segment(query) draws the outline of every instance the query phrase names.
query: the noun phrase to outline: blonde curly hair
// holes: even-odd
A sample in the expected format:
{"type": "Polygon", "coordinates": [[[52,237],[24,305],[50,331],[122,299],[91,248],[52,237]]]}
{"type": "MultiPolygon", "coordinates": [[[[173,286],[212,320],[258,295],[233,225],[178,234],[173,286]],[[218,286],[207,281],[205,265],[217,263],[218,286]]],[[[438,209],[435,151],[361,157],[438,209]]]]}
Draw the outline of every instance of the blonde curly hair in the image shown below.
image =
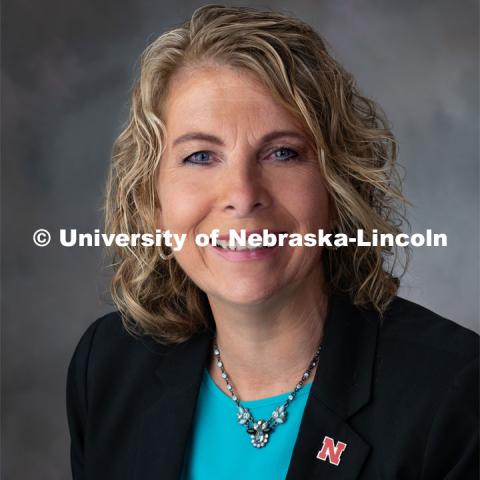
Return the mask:
{"type": "MultiPolygon", "coordinates": [[[[404,220],[406,200],[401,192],[401,181],[396,167],[397,147],[384,115],[374,102],[360,94],[351,75],[329,55],[323,39],[309,26],[300,20],[280,13],[249,8],[208,5],[196,10],[188,22],[163,34],[150,44],[142,54],[138,78],[134,86],[128,123],[114,143],[105,199],[106,233],[150,233],[156,230],[155,210],[159,205],[155,179],[165,142],[165,127],[161,111],[169,80],[182,67],[213,63],[227,65],[252,72],[301,123],[313,139],[320,168],[334,206],[334,231],[355,236],[358,228],[370,232],[397,234],[404,220]]],[[[112,298],[121,313],[125,327],[133,334],[148,334],[163,344],[180,343],[206,327],[211,312],[206,295],[188,278],[174,258],[161,260],[159,249],[140,246],[114,249],[114,271],[111,287],[112,298]]],[[[375,310],[382,314],[395,295],[408,261],[408,250],[402,260],[396,247],[357,247],[353,245],[324,251],[322,265],[330,292],[347,294],[356,305],[375,310]]]]}

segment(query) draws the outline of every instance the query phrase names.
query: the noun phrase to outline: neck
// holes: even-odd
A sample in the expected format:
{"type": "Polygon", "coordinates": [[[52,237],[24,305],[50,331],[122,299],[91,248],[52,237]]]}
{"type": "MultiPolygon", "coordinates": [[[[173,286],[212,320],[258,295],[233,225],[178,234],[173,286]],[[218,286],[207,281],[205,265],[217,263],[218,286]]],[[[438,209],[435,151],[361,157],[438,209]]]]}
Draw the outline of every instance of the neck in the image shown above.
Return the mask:
{"type": "MultiPolygon", "coordinates": [[[[224,367],[231,380],[235,392],[240,400],[247,401],[281,394],[293,390],[310,363],[314,354],[322,340],[328,300],[321,273],[312,272],[310,280],[260,304],[244,306],[226,304],[211,298],[209,299],[216,325],[216,334],[217,342],[224,367]]],[[[225,393],[229,394],[212,352],[209,371],[216,383],[225,393]]],[[[315,368],[305,383],[311,382],[317,368],[315,368]]]]}

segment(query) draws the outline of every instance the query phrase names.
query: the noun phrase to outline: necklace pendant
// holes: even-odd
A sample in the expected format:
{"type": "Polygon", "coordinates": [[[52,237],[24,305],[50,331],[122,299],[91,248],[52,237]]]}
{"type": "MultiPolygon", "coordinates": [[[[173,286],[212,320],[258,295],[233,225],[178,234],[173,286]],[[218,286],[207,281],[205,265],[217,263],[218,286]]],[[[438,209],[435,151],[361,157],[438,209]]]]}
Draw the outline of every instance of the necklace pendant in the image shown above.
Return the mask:
{"type": "Polygon", "coordinates": [[[251,442],[253,446],[257,448],[261,448],[265,446],[269,439],[269,434],[272,430],[269,426],[268,421],[259,420],[253,424],[253,426],[247,429],[247,433],[249,433],[251,438],[251,442]]]}

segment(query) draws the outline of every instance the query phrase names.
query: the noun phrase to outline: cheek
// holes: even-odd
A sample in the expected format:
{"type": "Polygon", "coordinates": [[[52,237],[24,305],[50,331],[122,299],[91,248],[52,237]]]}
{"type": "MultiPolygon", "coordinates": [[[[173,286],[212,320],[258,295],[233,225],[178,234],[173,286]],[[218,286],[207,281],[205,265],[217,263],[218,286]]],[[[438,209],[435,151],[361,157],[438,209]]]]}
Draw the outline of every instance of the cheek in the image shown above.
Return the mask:
{"type": "Polygon", "coordinates": [[[187,233],[192,230],[205,214],[209,201],[205,193],[205,189],[200,188],[200,186],[194,182],[182,181],[173,177],[168,178],[164,177],[158,183],[158,189],[160,202],[162,206],[162,221],[164,229],[169,229],[178,233],[187,233]]]}
{"type": "Polygon", "coordinates": [[[290,177],[287,188],[279,188],[278,195],[282,203],[296,219],[299,224],[307,225],[313,228],[326,228],[329,223],[329,196],[322,179],[317,172],[311,172],[308,174],[290,177]]]}
{"type": "Polygon", "coordinates": [[[308,214],[319,227],[325,227],[329,222],[329,196],[323,184],[318,184],[312,185],[312,189],[309,193],[309,200],[305,203],[309,205],[308,206],[309,211],[308,214]]]}

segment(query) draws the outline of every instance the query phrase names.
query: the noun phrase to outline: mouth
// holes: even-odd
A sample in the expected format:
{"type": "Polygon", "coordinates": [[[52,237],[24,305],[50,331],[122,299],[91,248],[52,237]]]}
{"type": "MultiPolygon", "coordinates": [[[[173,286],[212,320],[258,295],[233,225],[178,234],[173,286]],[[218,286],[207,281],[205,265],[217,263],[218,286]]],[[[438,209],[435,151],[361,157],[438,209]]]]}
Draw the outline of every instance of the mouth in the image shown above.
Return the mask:
{"type": "Polygon", "coordinates": [[[269,232],[265,235],[263,235],[260,230],[248,232],[245,236],[246,242],[240,242],[234,237],[230,243],[228,235],[223,235],[216,239],[216,246],[210,239],[210,245],[216,249],[231,252],[253,252],[263,250],[273,249],[277,247],[279,243],[278,238],[280,234],[287,234],[287,232],[269,232]],[[251,237],[251,233],[256,233],[257,238],[253,239],[251,237]],[[258,235],[262,235],[259,240],[258,235]]]}
{"type": "Polygon", "coordinates": [[[219,240],[214,248],[217,248],[222,250],[231,251],[241,252],[242,251],[254,251],[266,249],[274,248],[274,246],[266,246],[262,245],[258,246],[251,246],[249,245],[245,246],[235,245],[231,247],[228,244],[228,242],[224,242],[219,240]]]}

